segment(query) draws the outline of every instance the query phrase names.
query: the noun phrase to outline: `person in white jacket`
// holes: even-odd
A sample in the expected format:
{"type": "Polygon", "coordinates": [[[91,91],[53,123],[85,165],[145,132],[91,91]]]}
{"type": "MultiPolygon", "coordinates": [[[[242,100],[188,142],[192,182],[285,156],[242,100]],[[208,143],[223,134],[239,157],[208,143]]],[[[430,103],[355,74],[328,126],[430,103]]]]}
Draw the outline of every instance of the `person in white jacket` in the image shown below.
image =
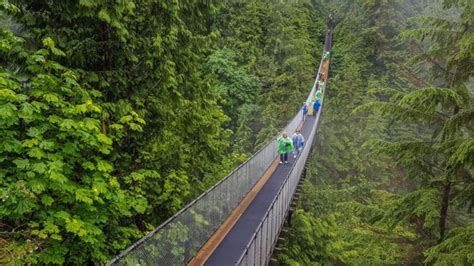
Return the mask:
{"type": "Polygon", "coordinates": [[[292,137],[293,147],[294,145],[293,155],[295,159],[301,152],[304,146],[304,144],[305,140],[303,135],[301,134],[300,130],[296,130],[292,137]]]}

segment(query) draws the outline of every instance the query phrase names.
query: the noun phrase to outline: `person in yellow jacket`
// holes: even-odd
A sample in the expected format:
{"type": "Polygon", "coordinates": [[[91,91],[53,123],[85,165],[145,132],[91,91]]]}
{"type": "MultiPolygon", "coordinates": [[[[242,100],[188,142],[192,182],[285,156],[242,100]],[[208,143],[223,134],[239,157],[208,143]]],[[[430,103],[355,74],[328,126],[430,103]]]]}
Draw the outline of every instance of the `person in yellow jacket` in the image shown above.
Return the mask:
{"type": "Polygon", "coordinates": [[[313,97],[310,101],[308,108],[308,113],[306,113],[310,116],[313,116],[314,114],[314,108],[313,110],[314,101],[315,101],[313,97]]]}
{"type": "Polygon", "coordinates": [[[288,154],[292,152],[294,148],[292,139],[289,137],[287,132],[283,132],[281,137],[277,139],[277,148],[278,152],[280,155],[280,164],[287,163],[288,163],[288,154]]]}

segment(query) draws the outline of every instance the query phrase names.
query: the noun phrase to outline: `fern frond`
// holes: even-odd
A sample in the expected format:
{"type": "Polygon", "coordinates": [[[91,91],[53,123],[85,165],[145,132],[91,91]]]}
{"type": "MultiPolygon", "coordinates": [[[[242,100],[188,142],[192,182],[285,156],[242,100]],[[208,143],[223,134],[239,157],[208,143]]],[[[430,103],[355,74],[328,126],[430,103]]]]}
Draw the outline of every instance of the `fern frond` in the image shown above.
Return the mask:
{"type": "Polygon", "coordinates": [[[474,139],[466,139],[466,140],[462,142],[451,156],[448,161],[448,165],[458,167],[460,166],[474,161],[474,139]]]}
{"type": "MultiPolygon", "coordinates": [[[[462,190],[455,196],[454,201],[458,207],[463,208],[468,207],[468,213],[472,214],[474,210],[474,183],[469,183],[468,185],[464,186],[462,190]]],[[[472,179],[471,178],[470,176],[468,180],[472,179]]]]}
{"type": "Polygon", "coordinates": [[[424,113],[431,113],[435,111],[439,104],[444,106],[455,105],[462,105],[463,101],[462,97],[455,91],[451,89],[447,89],[431,87],[416,90],[405,95],[399,102],[400,105],[406,105],[414,109],[422,111],[424,113]]]}
{"type": "Polygon", "coordinates": [[[449,38],[453,39],[455,36],[460,34],[460,32],[455,30],[448,29],[426,28],[418,28],[420,29],[411,30],[400,34],[400,39],[405,40],[415,40],[419,42],[422,42],[426,40],[435,40],[442,44],[446,44],[449,43],[449,38]]]}
{"type": "Polygon", "coordinates": [[[396,141],[398,142],[379,140],[373,140],[366,142],[365,147],[369,147],[374,148],[382,152],[392,154],[400,154],[403,152],[424,153],[429,154],[434,152],[433,143],[425,141],[396,141]]]}
{"type": "Polygon", "coordinates": [[[432,188],[427,188],[423,189],[419,189],[413,192],[407,194],[395,202],[393,206],[388,210],[387,214],[382,221],[393,228],[397,225],[403,222],[410,222],[414,219],[420,219],[423,227],[430,230],[433,234],[437,234],[437,224],[439,217],[440,193],[438,189],[432,188]]]}
{"type": "Polygon", "coordinates": [[[461,128],[464,127],[468,127],[473,124],[474,118],[474,108],[469,108],[471,109],[464,110],[450,117],[445,123],[442,130],[442,139],[445,140],[452,137],[460,132],[461,128]]]}
{"type": "Polygon", "coordinates": [[[411,20],[420,24],[424,27],[406,31],[401,33],[399,37],[405,40],[414,40],[423,41],[427,39],[436,40],[444,43],[455,35],[459,33],[462,25],[458,22],[452,21],[444,18],[434,17],[430,17],[427,16],[423,17],[416,17],[411,20]]]}
{"type": "Polygon", "coordinates": [[[426,263],[436,265],[474,265],[474,223],[467,226],[455,228],[450,231],[446,239],[441,243],[429,249],[425,252],[426,258],[426,263]]]}
{"type": "Polygon", "coordinates": [[[407,60],[408,65],[414,65],[421,62],[429,61],[437,67],[443,70],[447,67],[446,66],[435,61],[436,60],[443,57],[449,52],[450,52],[452,48],[448,47],[430,47],[429,51],[425,51],[414,56],[407,60]]]}
{"type": "Polygon", "coordinates": [[[433,162],[436,158],[438,153],[438,147],[436,147],[435,142],[419,140],[409,141],[397,141],[373,140],[365,143],[363,148],[368,148],[378,154],[385,154],[394,157],[397,165],[407,168],[407,178],[415,178],[419,180],[430,180],[436,175],[435,170],[439,170],[433,168],[433,162]]]}
{"type": "Polygon", "coordinates": [[[396,119],[405,120],[405,121],[422,122],[426,121],[431,122],[442,122],[442,119],[439,115],[426,112],[407,106],[400,106],[399,104],[387,102],[375,101],[377,102],[371,102],[360,106],[356,108],[352,111],[352,114],[357,114],[364,111],[371,111],[375,113],[379,112],[382,115],[396,119]]]}
{"type": "Polygon", "coordinates": [[[370,223],[374,223],[378,221],[384,217],[385,212],[386,211],[382,209],[375,205],[366,204],[360,203],[356,201],[347,201],[349,202],[344,202],[340,204],[337,205],[346,209],[346,210],[354,212],[354,214],[360,217],[360,219],[361,219],[370,223]]]}
{"type": "Polygon", "coordinates": [[[425,26],[426,27],[432,27],[446,29],[450,29],[452,28],[460,25],[460,23],[446,18],[431,16],[418,16],[410,19],[411,21],[416,22],[425,26]]]}

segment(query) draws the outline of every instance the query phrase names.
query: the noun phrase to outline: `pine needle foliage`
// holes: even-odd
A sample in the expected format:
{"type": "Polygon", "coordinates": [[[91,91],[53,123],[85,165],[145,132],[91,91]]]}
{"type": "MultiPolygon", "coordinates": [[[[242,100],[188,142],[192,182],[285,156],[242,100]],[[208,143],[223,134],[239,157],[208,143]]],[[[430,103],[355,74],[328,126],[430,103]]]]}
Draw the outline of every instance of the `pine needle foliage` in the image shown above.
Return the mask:
{"type": "Polygon", "coordinates": [[[308,246],[313,242],[301,237],[301,232],[308,235],[321,229],[310,223],[299,224],[302,228],[291,227],[288,243],[282,244],[290,250],[279,257],[287,264],[319,265],[317,263],[362,265],[405,264],[463,265],[472,263],[473,242],[469,235],[472,228],[473,188],[473,107],[472,73],[473,54],[472,13],[474,6],[471,1],[442,0],[438,1],[408,1],[333,1],[320,1],[342,18],[336,28],[326,109],[312,161],[308,170],[309,180],[305,182],[303,196],[298,205],[306,219],[329,219],[336,218],[324,239],[320,239],[321,249],[327,252],[333,243],[340,243],[338,253],[314,258],[308,246]],[[298,256],[295,251],[303,253],[300,260],[287,257],[298,256]],[[423,18],[414,18],[420,14],[430,14],[423,18]],[[396,22],[395,17],[405,17],[396,22]],[[446,13],[450,16],[439,16],[446,13]]]}
{"type": "MultiPolygon", "coordinates": [[[[314,40],[324,38],[324,25],[313,12],[314,6],[311,1],[287,2],[261,1],[128,1],[96,0],[38,1],[9,0],[0,2],[1,43],[0,48],[0,128],[3,138],[0,143],[0,201],[0,245],[8,243],[5,249],[0,249],[0,263],[27,264],[64,264],[71,265],[102,264],[158,225],[223,177],[277,133],[299,109],[310,88],[321,51],[314,40]]],[[[196,216],[196,224],[208,223],[202,217],[196,216]]]]}

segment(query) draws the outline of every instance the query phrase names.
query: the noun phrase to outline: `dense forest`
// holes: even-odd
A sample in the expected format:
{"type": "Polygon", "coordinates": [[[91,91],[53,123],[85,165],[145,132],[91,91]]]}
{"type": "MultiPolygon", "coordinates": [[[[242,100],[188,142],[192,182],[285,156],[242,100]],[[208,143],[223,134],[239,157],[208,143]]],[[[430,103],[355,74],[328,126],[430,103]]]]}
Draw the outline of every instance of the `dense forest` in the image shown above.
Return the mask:
{"type": "Polygon", "coordinates": [[[301,106],[314,80],[321,54],[328,13],[336,17],[330,75],[322,120],[308,167],[308,175],[288,237],[277,256],[283,265],[354,264],[410,264],[465,265],[474,264],[474,179],[473,175],[474,147],[473,135],[474,3],[468,0],[413,0],[189,1],[167,0],[154,1],[70,0],[3,0],[0,6],[0,264],[103,264],[161,223],[222,178],[278,133],[301,106]]]}
{"type": "Polygon", "coordinates": [[[69,264],[104,263],[169,217],[229,172],[279,131],[298,109],[314,76],[325,28],[317,19],[311,3],[292,4],[248,1],[238,1],[225,4],[208,1],[72,1],[2,1],[0,51],[1,68],[0,81],[0,199],[0,240],[1,246],[0,263],[69,264]]]}
{"type": "Polygon", "coordinates": [[[285,265],[347,264],[352,265],[474,265],[474,170],[474,108],[474,89],[472,77],[474,69],[474,1],[388,1],[366,0],[362,1],[327,1],[321,5],[338,16],[338,22],[334,34],[331,74],[322,122],[308,167],[308,174],[287,241],[280,245],[283,251],[278,254],[279,261],[285,265]]]}

